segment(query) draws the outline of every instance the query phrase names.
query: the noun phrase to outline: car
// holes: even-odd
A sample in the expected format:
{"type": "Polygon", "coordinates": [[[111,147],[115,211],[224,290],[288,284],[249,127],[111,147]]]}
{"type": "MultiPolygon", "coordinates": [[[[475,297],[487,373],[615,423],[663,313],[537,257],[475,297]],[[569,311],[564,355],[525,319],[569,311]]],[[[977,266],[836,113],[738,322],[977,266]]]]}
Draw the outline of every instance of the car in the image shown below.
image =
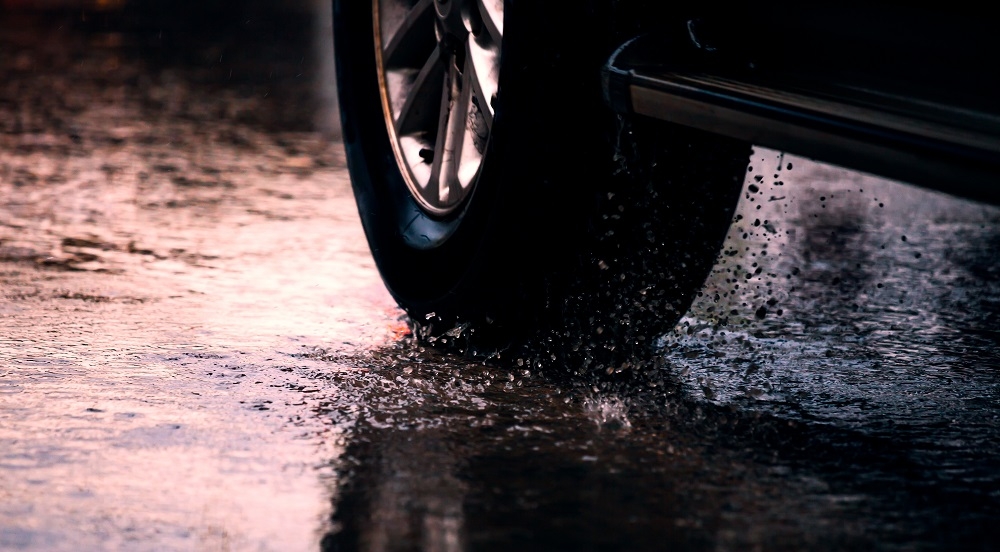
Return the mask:
{"type": "Polygon", "coordinates": [[[1000,74],[992,70],[1000,42],[988,12],[956,6],[922,8],[875,2],[729,4],[716,2],[667,3],[643,0],[334,0],[334,37],[344,145],[361,220],[381,276],[421,338],[488,352],[527,342],[557,356],[615,371],[644,356],[691,304],[716,259],[744,187],[751,145],[762,145],[995,204],[1000,196],[1000,74]]]}

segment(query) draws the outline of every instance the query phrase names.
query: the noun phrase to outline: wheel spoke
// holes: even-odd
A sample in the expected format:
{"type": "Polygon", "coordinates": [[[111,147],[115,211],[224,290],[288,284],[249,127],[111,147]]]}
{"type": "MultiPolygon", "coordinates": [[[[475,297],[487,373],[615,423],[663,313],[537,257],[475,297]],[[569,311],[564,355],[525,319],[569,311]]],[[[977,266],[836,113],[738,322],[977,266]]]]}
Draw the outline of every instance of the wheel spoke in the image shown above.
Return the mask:
{"type": "Polygon", "coordinates": [[[440,123],[438,140],[440,157],[436,179],[432,172],[431,183],[437,183],[437,203],[444,206],[453,205],[464,196],[463,189],[471,183],[470,171],[474,174],[478,167],[481,154],[475,149],[470,136],[469,128],[471,101],[469,72],[460,72],[454,62],[449,67],[449,96],[446,105],[442,102],[442,110],[447,110],[447,114],[439,119],[440,123]]]}
{"type": "Polygon", "coordinates": [[[408,11],[399,21],[390,21],[383,23],[383,32],[391,31],[391,36],[383,36],[383,63],[387,68],[396,67],[414,67],[419,65],[420,60],[424,58],[429,49],[435,48],[433,0],[421,0],[408,11]]]}
{"type": "Polygon", "coordinates": [[[461,97],[458,114],[460,120],[455,122],[461,127],[460,138],[456,137],[457,150],[455,154],[457,161],[456,172],[457,182],[463,189],[470,186],[480,166],[492,124],[492,112],[485,101],[473,56],[466,56],[466,65],[463,74],[461,97]]]}
{"type": "Polygon", "coordinates": [[[492,50],[481,47],[475,40],[469,40],[467,44],[466,60],[467,60],[465,71],[471,84],[470,91],[473,103],[482,115],[488,130],[492,129],[494,113],[493,99],[497,91],[497,54],[492,50]]]}
{"type": "Polygon", "coordinates": [[[502,41],[503,29],[503,0],[475,0],[477,4],[485,27],[487,32],[490,36],[493,43],[499,47],[502,41]]]}
{"type": "Polygon", "coordinates": [[[454,59],[449,59],[447,65],[449,69],[445,74],[440,106],[432,169],[428,186],[424,190],[423,194],[426,200],[438,205],[444,203],[440,198],[443,192],[447,193],[449,189],[447,184],[452,177],[452,155],[449,150],[451,141],[449,136],[452,119],[453,99],[452,93],[454,88],[455,72],[451,69],[454,65],[454,59]]]}
{"type": "MultiPolygon", "coordinates": [[[[476,170],[478,166],[472,166],[466,154],[477,155],[473,148],[465,149],[469,140],[470,112],[473,86],[470,82],[471,71],[466,70],[459,72],[457,66],[452,66],[454,76],[448,126],[448,134],[446,139],[444,152],[446,171],[442,171],[442,177],[439,184],[440,188],[440,201],[450,203],[463,196],[462,192],[463,182],[463,168],[476,170]]],[[[465,65],[467,69],[471,64],[467,57],[465,65]]]]}
{"type": "Polygon", "coordinates": [[[441,62],[441,54],[439,49],[435,48],[410,86],[404,90],[400,91],[403,100],[402,105],[395,114],[395,125],[398,135],[404,135],[421,131],[428,131],[434,129],[437,104],[440,96],[439,87],[442,82],[444,66],[441,62]]]}

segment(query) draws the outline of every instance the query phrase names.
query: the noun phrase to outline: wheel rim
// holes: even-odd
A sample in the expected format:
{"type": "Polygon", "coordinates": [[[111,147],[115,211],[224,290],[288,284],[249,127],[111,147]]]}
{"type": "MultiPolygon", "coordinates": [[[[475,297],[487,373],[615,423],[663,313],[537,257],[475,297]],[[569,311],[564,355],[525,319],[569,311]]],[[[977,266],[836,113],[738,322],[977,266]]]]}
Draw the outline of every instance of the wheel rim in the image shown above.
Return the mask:
{"type": "Polygon", "coordinates": [[[503,25],[503,0],[373,0],[376,60],[383,113],[397,163],[410,192],[423,209],[435,215],[446,215],[460,206],[474,188],[492,130],[497,93],[503,25]]]}

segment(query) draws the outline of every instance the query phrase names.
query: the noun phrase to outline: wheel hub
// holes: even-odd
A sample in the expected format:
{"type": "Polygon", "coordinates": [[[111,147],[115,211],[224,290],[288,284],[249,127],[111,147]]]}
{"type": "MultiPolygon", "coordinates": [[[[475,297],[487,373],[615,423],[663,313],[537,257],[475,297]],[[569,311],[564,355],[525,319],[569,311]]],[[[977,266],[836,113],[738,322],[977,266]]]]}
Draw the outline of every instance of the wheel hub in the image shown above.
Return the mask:
{"type": "Polygon", "coordinates": [[[482,164],[494,119],[493,99],[497,94],[503,26],[503,0],[373,0],[374,29],[379,86],[385,120],[396,161],[412,196],[425,211],[435,215],[446,215],[457,209],[472,192],[482,164]]]}

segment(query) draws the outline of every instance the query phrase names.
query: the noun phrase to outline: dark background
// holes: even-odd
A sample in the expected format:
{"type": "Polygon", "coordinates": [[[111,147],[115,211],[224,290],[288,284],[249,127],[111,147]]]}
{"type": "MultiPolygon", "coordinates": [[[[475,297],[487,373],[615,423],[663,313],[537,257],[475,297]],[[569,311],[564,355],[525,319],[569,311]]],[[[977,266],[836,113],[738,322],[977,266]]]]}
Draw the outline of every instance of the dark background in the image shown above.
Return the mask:
{"type": "Polygon", "coordinates": [[[331,13],[329,2],[312,0],[280,1],[250,0],[242,2],[222,1],[120,0],[98,1],[54,0],[46,1],[6,0],[0,4],[0,27],[9,40],[5,50],[16,56],[19,51],[30,53],[14,67],[27,71],[53,71],[82,61],[91,49],[110,49],[143,65],[142,73],[127,76],[107,74],[109,80],[120,80],[127,86],[141,88],[149,83],[148,76],[172,71],[195,88],[198,94],[234,95],[238,99],[257,98],[254,110],[241,110],[238,121],[274,130],[319,130],[331,136],[339,132],[335,103],[331,13]],[[91,36],[88,44],[72,46],[58,44],[58,36],[68,31],[91,36]]]}

